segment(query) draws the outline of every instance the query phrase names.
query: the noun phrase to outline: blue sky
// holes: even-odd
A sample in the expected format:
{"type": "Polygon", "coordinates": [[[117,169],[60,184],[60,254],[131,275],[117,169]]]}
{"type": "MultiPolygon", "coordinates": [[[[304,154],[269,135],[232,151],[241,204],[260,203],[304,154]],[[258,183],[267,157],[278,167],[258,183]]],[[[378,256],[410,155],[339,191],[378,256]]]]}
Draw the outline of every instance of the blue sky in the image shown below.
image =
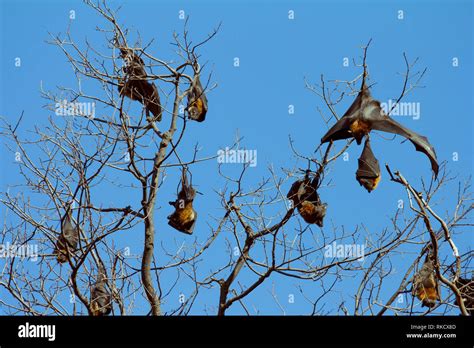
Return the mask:
{"type": "MultiPolygon", "coordinates": [[[[372,37],[368,60],[373,96],[379,100],[397,99],[404,79],[398,74],[404,71],[403,51],[411,61],[419,56],[418,69],[428,67],[422,85],[407,96],[404,101],[419,103],[421,110],[420,118],[401,117],[396,120],[428,137],[435,148],[440,162],[446,161],[449,170],[463,180],[473,173],[473,30],[473,5],[467,1],[158,1],[109,2],[124,5],[118,16],[122,24],[140,33],[144,42],[155,39],[149,52],[165,59],[176,58],[171,45],[173,31],[181,32],[184,22],[178,18],[178,11],[183,9],[190,18],[189,27],[192,38],[197,41],[222,22],[218,35],[201,49],[202,60],[207,62],[204,74],[212,73],[212,81],[218,86],[208,94],[209,111],[204,124],[190,123],[181,153],[199,143],[202,156],[215,155],[219,149],[231,146],[237,134],[243,137],[241,147],[258,150],[258,166],[249,169],[245,184],[252,187],[268,174],[270,164],[283,176],[280,168],[305,167],[304,163],[296,161],[289,147],[288,136],[292,137],[299,152],[308,155],[312,153],[327,129],[316,108],[329,115],[322,100],[305,88],[304,79],[317,84],[321,73],[327,79],[350,80],[362,72],[355,66],[343,67],[343,58],[360,59],[362,46],[372,37]],[[295,20],[288,20],[288,10],[294,10],[295,20]],[[288,105],[294,105],[295,113],[288,115],[288,105]],[[404,11],[404,20],[397,19],[399,9],[404,11]],[[234,67],[234,57],[239,57],[240,67],[234,67]],[[459,154],[459,161],[452,161],[454,151],[459,154]],[[459,66],[453,67],[453,58],[458,58],[459,66]]],[[[75,87],[75,77],[64,56],[57,47],[47,44],[49,33],[64,33],[68,25],[70,9],[76,10],[76,18],[71,24],[73,38],[81,44],[86,38],[106,52],[105,42],[94,29],[97,24],[104,24],[93,11],[78,1],[0,1],[1,33],[0,114],[12,123],[25,111],[20,135],[27,136],[32,127],[44,125],[52,113],[43,107],[47,103],[40,95],[40,84],[52,91],[59,85],[75,87]],[[21,67],[14,67],[15,57],[21,57],[21,67]]],[[[362,222],[369,231],[378,231],[389,225],[399,199],[406,199],[406,195],[399,185],[389,182],[385,170],[380,187],[369,195],[354,179],[361,148],[353,144],[349,150],[350,161],[338,160],[331,168],[330,175],[333,186],[321,189],[321,198],[329,204],[325,228],[344,225],[349,231],[362,222]]],[[[399,170],[415,185],[431,177],[429,161],[408,142],[401,143],[400,137],[390,141],[374,134],[371,144],[379,161],[399,170]]],[[[217,163],[213,161],[193,166],[193,179],[203,196],[198,196],[195,205],[200,216],[194,234],[202,241],[209,235],[210,216],[218,217],[223,215],[215,190],[224,184],[216,173],[217,163]]],[[[296,288],[300,283],[291,278],[273,277],[248,298],[249,307],[257,306],[263,314],[281,314],[280,310],[269,294],[273,282],[287,314],[306,314],[310,310],[296,288]],[[288,294],[295,294],[295,304],[284,301],[288,294]]],[[[162,203],[157,211],[158,241],[169,245],[191,240],[166,226],[166,217],[170,212],[167,203],[176,190],[177,180],[176,175],[159,193],[162,203]]],[[[0,156],[3,169],[0,173],[0,192],[19,182],[18,169],[11,154],[2,149],[0,156]]],[[[452,212],[457,182],[453,182],[436,197],[436,209],[442,215],[452,212]]],[[[398,277],[417,255],[396,258],[395,268],[401,271],[387,280],[387,294],[398,286],[398,277]]],[[[203,314],[203,308],[217,305],[217,292],[213,290],[201,294],[191,314],[203,314]]],[[[204,269],[221,264],[219,258],[225,263],[224,240],[220,240],[204,262],[204,269]]],[[[138,239],[126,235],[116,239],[119,245],[131,247],[133,254],[142,251],[141,230],[137,230],[138,239]]],[[[472,231],[466,229],[457,241],[464,252],[472,248],[472,231]]],[[[118,192],[102,196],[103,202],[127,201],[129,197],[118,192]]],[[[336,291],[326,301],[332,314],[339,313],[330,300],[339,301],[340,293],[336,291]]],[[[335,109],[341,116],[353,99],[345,98],[335,109]]],[[[317,283],[302,283],[307,292],[319,292],[317,283]]],[[[236,175],[242,167],[228,163],[226,173],[236,175]]],[[[228,313],[242,314],[241,308],[235,304],[228,313]]],[[[95,85],[89,85],[88,93],[102,93],[95,85]]],[[[244,283],[253,277],[244,272],[240,281],[244,283]]],[[[186,293],[190,285],[183,281],[180,291],[186,293]]],[[[168,303],[164,309],[172,309],[176,304],[168,303]]],[[[0,220],[7,215],[2,207],[0,220]]]]}

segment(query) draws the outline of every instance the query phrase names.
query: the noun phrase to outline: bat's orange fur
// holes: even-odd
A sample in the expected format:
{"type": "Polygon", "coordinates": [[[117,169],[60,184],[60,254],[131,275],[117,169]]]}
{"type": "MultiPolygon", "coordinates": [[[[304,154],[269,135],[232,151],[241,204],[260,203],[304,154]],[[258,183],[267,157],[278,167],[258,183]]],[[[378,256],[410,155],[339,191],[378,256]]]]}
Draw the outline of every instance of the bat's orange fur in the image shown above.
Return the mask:
{"type": "Polygon", "coordinates": [[[198,98],[198,99],[192,102],[191,107],[195,107],[196,109],[196,113],[197,115],[201,115],[202,114],[204,110],[204,106],[203,102],[201,98],[198,98]]]}
{"type": "Polygon", "coordinates": [[[370,191],[375,190],[379,183],[381,179],[381,178],[380,174],[378,177],[371,179],[365,179],[363,183],[364,187],[370,191]]]}
{"type": "Polygon", "coordinates": [[[175,213],[176,215],[174,218],[178,221],[184,225],[185,224],[195,219],[195,215],[193,207],[192,202],[188,202],[190,203],[186,203],[184,208],[182,209],[177,208],[175,213]]]}
{"type": "Polygon", "coordinates": [[[428,300],[429,301],[435,302],[438,298],[437,289],[434,287],[426,287],[420,286],[417,291],[417,296],[420,300],[424,302],[428,300]]]}
{"type": "Polygon", "coordinates": [[[350,130],[354,135],[357,139],[360,135],[360,138],[365,135],[369,133],[371,131],[371,127],[370,124],[361,120],[356,120],[350,124],[350,130]]]}

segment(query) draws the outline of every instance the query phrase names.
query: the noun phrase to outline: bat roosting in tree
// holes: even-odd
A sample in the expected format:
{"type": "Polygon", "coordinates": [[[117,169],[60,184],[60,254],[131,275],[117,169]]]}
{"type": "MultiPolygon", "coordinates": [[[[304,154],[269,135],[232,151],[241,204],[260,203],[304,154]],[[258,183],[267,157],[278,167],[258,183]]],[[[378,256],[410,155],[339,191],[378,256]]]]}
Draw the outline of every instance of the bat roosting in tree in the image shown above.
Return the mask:
{"type": "Polygon", "coordinates": [[[208,108],[207,99],[200,81],[199,75],[195,75],[194,81],[188,94],[188,101],[187,108],[190,119],[200,122],[204,121],[207,113],[208,108]]]}
{"type": "Polygon", "coordinates": [[[195,197],[196,193],[190,182],[188,184],[187,171],[186,167],[183,167],[181,183],[181,189],[178,195],[177,200],[173,202],[169,202],[169,204],[175,207],[175,211],[168,218],[169,221],[168,224],[177,230],[184,233],[188,234],[192,234],[195,224],[197,218],[197,214],[193,207],[193,201],[195,197]]]}
{"type": "Polygon", "coordinates": [[[61,224],[61,233],[58,238],[55,248],[54,253],[56,255],[58,263],[63,263],[67,261],[69,253],[74,252],[77,248],[79,237],[79,233],[80,231],[78,226],[73,226],[72,221],[70,203],[66,209],[66,214],[62,217],[61,224]]]}
{"type": "Polygon", "coordinates": [[[119,82],[118,88],[120,95],[123,95],[133,100],[141,102],[145,107],[145,109],[148,117],[150,112],[154,117],[154,121],[161,122],[162,110],[158,90],[154,83],[147,81],[147,73],[146,73],[143,60],[139,56],[134,53],[132,49],[126,48],[120,48],[122,57],[124,61],[124,65],[123,70],[125,74],[125,78],[119,82]]]}
{"type": "Polygon", "coordinates": [[[379,101],[373,99],[370,93],[369,88],[366,84],[366,79],[367,73],[365,67],[364,70],[361,88],[355,100],[343,116],[321,139],[321,143],[342,139],[355,138],[360,146],[363,137],[368,134],[373,130],[376,130],[400,135],[411,141],[414,145],[417,151],[423,152],[430,160],[432,169],[436,177],[438,173],[438,165],[435,150],[429,142],[427,138],[414,132],[395,121],[384,112],[379,101]]]}
{"type": "Polygon", "coordinates": [[[303,180],[299,180],[294,183],[287,194],[287,198],[293,201],[293,206],[297,208],[299,213],[307,224],[316,224],[320,227],[323,227],[323,220],[326,213],[327,205],[322,203],[316,189],[318,188],[316,177],[311,181],[309,177],[310,171],[307,171],[303,180]]]}
{"type": "Polygon", "coordinates": [[[360,185],[367,189],[369,193],[376,188],[381,178],[381,174],[378,160],[375,157],[371,149],[370,145],[370,141],[367,135],[367,137],[364,146],[364,148],[358,161],[358,169],[356,173],[356,179],[360,185]]]}
{"type": "Polygon", "coordinates": [[[422,267],[420,271],[415,275],[413,283],[413,292],[422,302],[422,306],[430,307],[431,308],[435,306],[436,302],[439,298],[438,291],[438,285],[434,269],[433,263],[431,259],[431,254],[428,254],[422,267]]]}
{"type": "Polygon", "coordinates": [[[106,287],[106,275],[102,265],[101,265],[98,273],[96,282],[91,289],[90,297],[91,307],[91,314],[94,316],[104,316],[110,314],[112,309],[112,302],[111,295],[106,287]]]}

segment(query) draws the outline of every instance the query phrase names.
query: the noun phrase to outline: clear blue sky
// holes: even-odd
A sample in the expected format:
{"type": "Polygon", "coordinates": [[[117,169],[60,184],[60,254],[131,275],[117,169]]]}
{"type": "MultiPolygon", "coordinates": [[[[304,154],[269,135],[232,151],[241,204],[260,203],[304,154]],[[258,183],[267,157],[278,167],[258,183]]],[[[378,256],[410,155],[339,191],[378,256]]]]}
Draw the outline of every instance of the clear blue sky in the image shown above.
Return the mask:
{"type": "MultiPolygon", "coordinates": [[[[473,4],[469,1],[180,1],[121,1],[108,4],[124,4],[118,16],[121,23],[141,33],[144,42],[154,38],[150,53],[163,58],[176,58],[170,45],[173,31],[181,32],[184,22],[177,17],[182,8],[190,17],[190,33],[195,40],[201,39],[222,21],[222,27],[217,36],[200,51],[203,61],[209,61],[204,74],[211,72],[217,88],[208,94],[209,110],[205,124],[191,123],[181,153],[199,143],[203,156],[215,155],[218,149],[231,146],[237,133],[243,137],[242,146],[258,151],[258,166],[250,169],[245,184],[250,187],[269,174],[268,166],[273,165],[281,175],[280,167],[291,168],[296,162],[288,144],[288,135],[292,136],[299,153],[310,155],[327,129],[317,111],[318,107],[329,114],[322,100],[305,88],[304,78],[317,83],[322,72],[327,79],[351,80],[361,71],[353,66],[343,67],[343,58],[360,58],[360,47],[372,38],[368,61],[374,97],[382,101],[396,99],[402,87],[402,78],[398,73],[404,71],[403,51],[411,61],[419,56],[418,68],[428,67],[422,83],[426,88],[416,89],[404,101],[421,103],[421,116],[418,121],[405,116],[396,120],[428,137],[436,149],[439,161],[447,161],[449,170],[465,179],[473,172],[473,19],[473,4]],[[288,20],[288,10],[295,10],[295,20],[288,20]],[[397,10],[404,10],[404,20],[397,19],[397,10]],[[240,58],[240,68],[233,67],[234,57],[240,58]],[[290,103],[295,107],[294,115],[287,114],[290,103]],[[458,57],[459,67],[452,67],[453,57],[458,57]],[[460,154],[457,162],[452,161],[453,152],[460,154]]],[[[81,45],[86,37],[105,51],[105,45],[100,34],[94,31],[99,17],[80,1],[1,1],[0,8],[1,32],[0,55],[0,115],[14,123],[24,109],[25,116],[20,134],[24,135],[35,125],[44,125],[51,113],[43,107],[47,102],[39,96],[40,82],[51,91],[58,85],[74,87],[74,75],[65,58],[58,48],[45,43],[51,33],[65,33],[70,9],[77,11],[71,33],[81,45]],[[22,67],[14,67],[14,57],[21,57],[22,67]]],[[[390,218],[397,209],[397,200],[407,198],[401,187],[389,181],[385,170],[380,188],[369,194],[359,186],[354,177],[361,148],[354,145],[349,149],[350,161],[337,161],[330,174],[334,186],[320,191],[322,199],[329,204],[325,229],[343,225],[351,232],[360,222],[370,231],[379,231],[390,224],[390,218]]],[[[287,314],[305,314],[310,310],[295,286],[301,283],[307,293],[318,294],[318,283],[302,283],[290,278],[272,277],[248,299],[249,309],[254,305],[267,315],[282,313],[268,294],[273,284],[287,314]],[[288,294],[295,294],[295,303],[287,303],[288,294]]],[[[399,170],[416,186],[422,177],[428,180],[431,176],[429,161],[408,142],[400,144],[400,137],[391,142],[379,136],[372,136],[373,149],[381,164],[387,163],[399,170]]],[[[216,173],[217,162],[209,162],[193,166],[193,178],[203,196],[197,196],[196,208],[200,215],[194,234],[202,241],[209,233],[210,216],[223,216],[214,190],[221,187],[223,182],[216,173]]],[[[168,245],[193,239],[172,230],[166,223],[166,216],[171,212],[167,202],[176,190],[176,176],[159,194],[162,202],[156,216],[158,223],[157,246],[162,241],[168,245]]],[[[2,147],[1,153],[0,190],[4,191],[19,180],[18,171],[13,158],[2,147]]],[[[436,209],[442,216],[453,211],[453,190],[458,184],[454,182],[436,197],[436,209]]],[[[398,285],[398,278],[417,254],[405,258],[394,258],[395,274],[384,289],[389,295],[398,285]]],[[[118,239],[119,245],[131,247],[134,254],[142,251],[142,230],[118,239]]],[[[217,305],[217,291],[210,291],[200,296],[192,313],[201,315],[203,308],[217,305]]],[[[226,254],[221,248],[214,248],[202,265],[203,270],[225,264],[226,254]]],[[[467,231],[456,240],[464,252],[472,248],[472,231],[467,231]]],[[[338,301],[342,295],[335,291],[326,301],[328,310],[336,314],[330,299],[338,301]]],[[[341,116],[352,100],[347,98],[335,108],[341,116]]],[[[237,174],[241,166],[229,164],[226,168],[228,174],[237,174]]],[[[235,303],[228,314],[242,314],[241,307],[235,303]]],[[[101,93],[95,86],[90,86],[88,94],[101,93]]],[[[190,284],[183,282],[181,291],[186,294],[190,284]]],[[[104,199],[114,201],[114,193],[108,193],[104,199]]],[[[176,307],[176,303],[164,304],[166,310],[176,307]]],[[[253,277],[243,273],[243,284],[253,277]]],[[[0,219],[4,220],[5,212],[2,207],[0,219]]],[[[348,307],[352,308],[352,299],[348,297],[348,307]]],[[[216,245],[225,246],[223,239],[216,245]]],[[[344,291],[353,286],[347,283],[344,291]]]]}

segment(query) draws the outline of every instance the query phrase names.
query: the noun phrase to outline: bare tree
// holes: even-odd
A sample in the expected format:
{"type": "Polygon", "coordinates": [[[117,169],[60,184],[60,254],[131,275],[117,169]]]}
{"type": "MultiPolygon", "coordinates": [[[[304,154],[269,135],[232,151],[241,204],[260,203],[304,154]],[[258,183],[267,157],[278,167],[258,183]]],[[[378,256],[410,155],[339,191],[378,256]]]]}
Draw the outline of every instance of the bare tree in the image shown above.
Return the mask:
{"type": "Polygon", "coordinates": [[[12,294],[22,293],[22,310],[43,313],[71,313],[60,305],[59,294],[66,287],[71,287],[74,294],[91,314],[91,302],[84,293],[94,276],[105,262],[109,271],[104,278],[122,314],[129,312],[125,305],[124,295],[130,302],[141,287],[131,279],[138,273],[153,315],[161,315],[161,301],[166,295],[160,285],[160,273],[168,269],[176,269],[191,261],[178,259],[157,269],[153,269],[156,228],[154,212],[157,207],[157,196],[167,172],[180,167],[191,168],[194,163],[209,160],[200,156],[196,147],[191,156],[179,156],[178,151],[181,141],[186,136],[187,110],[179,110],[191,92],[194,98],[188,100],[188,106],[192,107],[210,90],[209,81],[203,89],[200,78],[204,65],[200,65],[199,48],[217,34],[218,27],[201,41],[194,43],[190,40],[186,22],[183,33],[173,35],[178,61],[172,64],[149,54],[151,43],[142,43],[139,35],[134,45],[129,43],[132,34],[121,28],[114,12],[104,3],[85,2],[109,23],[106,28],[98,28],[108,44],[107,52],[99,52],[86,41],[84,48],[75,42],[68,31],[64,36],[51,35],[50,44],[56,46],[64,53],[73,69],[78,81],[77,89],[60,87],[59,94],[42,90],[43,97],[52,103],[48,106],[58,114],[74,117],[50,117],[48,126],[34,129],[35,140],[21,139],[17,133],[22,117],[15,126],[4,123],[3,133],[10,141],[11,149],[18,149],[20,172],[24,179],[26,192],[35,192],[41,196],[35,204],[31,197],[13,196],[6,192],[2,201],[21,221],[20,225],[25,231],[21,244],[34,239],[47,250],[62,235],[56,222],[61,220],[67,207],[71,207],[71,217],[80,230],[80,244],[77,251],[69,250],[70,281],[64,278],[49,255],[41,255],[42,285],[37,291],[36,284],[24,274],[16,274],[15,258],[4,273],[11,280],[1,284],[12,294]],[[113,236],[135,228],[143,225],[144,242],[140,268],[130,262],[113,246],[113,236]],[[136,201],[110,206],[97,194],[99,187],[117,196],[121,192],[135,192],[136,201]],[[83,79],[97,83],[103,93],[91,95],[84,90],[81,83],[83,79]],[[38,161],[31,156],[31,146],[43,154],[38,161]],[[101,107],[107,108],[105,115],[96,116],[94,111],[101,107]],[[64,279],[61,287],[50,285],[59,278],[64,279]],[[32,235],[28,231],[32,226],[35,230],[32,235]],[[42,301],[35,295],[39,290],[42,301]],[[198,88],[200,95],[194,93],[198,88]],[[158,81],[160,90],[155,86],[158,81]]]}

